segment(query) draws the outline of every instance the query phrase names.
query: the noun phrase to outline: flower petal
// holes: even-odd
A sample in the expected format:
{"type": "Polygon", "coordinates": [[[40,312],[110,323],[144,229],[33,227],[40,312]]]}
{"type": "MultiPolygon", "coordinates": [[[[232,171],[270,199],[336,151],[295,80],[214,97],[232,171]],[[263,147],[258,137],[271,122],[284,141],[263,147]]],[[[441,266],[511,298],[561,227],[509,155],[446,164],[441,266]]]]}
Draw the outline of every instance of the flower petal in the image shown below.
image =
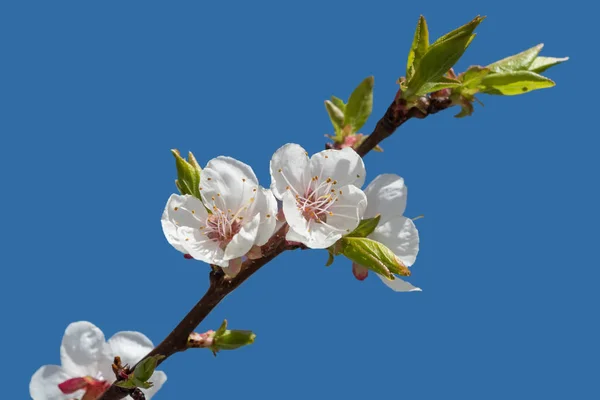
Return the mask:
{"type": "Polygon", "coordinates": [[[64,334],[60,350],[61,360],[63,368],[70,374],[74,376],[96,376],[101,370],[100,363],[104,361],[106,345],[104,335],[101,330],[91,323],[86,321],[71,323],[67,328],[64,334]]]}
{"type": "Polygon", "coordinates": [[[363,191],[353,185],[348,185],[339,189],[337,197],[329,209],[330,213],[326,220],[327,224],[339,229],[342,234],[349,233],[357,227],[363,217],[367,204],[367,198],[363,191]]]}
{"type": "MultiPolygon", "coordinates": [[[[339,229],[333,229],[331,226],[320,223],[312,219],[309,224],[308,236],[303,241],[297,240],[309,247],[313,249],[324,249],[329,247],[339,240],[343,236],[339,229]]],[[[290,240],[287,235],[286,239],[290,240]]]]}
{"type": "Polygon", "coordinates": [[[214,206],[221,210],[226,211],[230,209],[234,214],[244,207],[249,207],[251,204],[251,200],[255,195],[255,189],[258,189],[258,181],[251,167],[242,162],[230,157],[220,156],[209,161],[207,165],[203,170],[201,176],[201,194],[205,204],[210,208],[214,206]]]}
{"type": "Polygon", "coordinates": [[[108,342],[111,359],[118,355],[121,359],[123,364],[128,364],[132,366],[138,362],[154,348],[152,341],[142,333],[133,331],[123,331],[117,333],[110,338],[108,342]]]}
{"type": "Polygon", "coordinates": [[[178,234],[181,238],[186,253],[195,259],[211,264],[222,266],[227,266],[228,262],[223,260],[224,252],[219,246],[219,243],[209,238],[198,229],[187,227],[180,227],[178,230],[178,234]]]}
{"type": "Polygon", "coordinates": [[[402,177],[394,174],[383,174],[376,177],[368,186],[365,191],[368,201],[368,206],[364,216],[366,218],[372,218],[381,213],[381,218],[380,223],[383,223],[395,216],[402,216],[406,208],[407,194],[407,188],[402,177]]]}
{"type": "Polygon", "coordinates": [[[169,244],[170,244],[177,250],[183,253],[187,253],[183,247],[177,234],[177,226],[165,218],[165,214],[163,212],[163,217],[161,221],[163,232],[169,244]]]}
{"type": "Polygon", "coordinates": [[[270,172],[272,180],[271,185],[271,189],[274,195],[277,199],[281,200],[288,187],[298,193],[303,193],[305,189],[310,181],[309,172],[309,159],[305,150],[299,145],[290,143],[283,146],[276,151],[273,156],[270,163],[270,172]]]}
{"type": "Polygon", "coordinates": [[[245,223],[241,228],[238,233],[235,234],[232,239],[226,247],[224,253],[223,260],[230,260],[244,256],[251,248],[254,244],[256,240],[261,217],[261,214],[256,214],[252,220],[245,223]]]}
{"type": "Polygon", "coordinates": [[[285,219],[292,230],[303,237],[308,237],[308,222],[298,207],[297,202],[293,194],[289,190],[283,194],[283,204],[282,208],[285,216],[285,219]]]}
{"type": "Polygon", "coordinates": [[[395,280],[390,280],[383,276],[376,274],[383,282],[383,283],[394,291],[399,292],[403,292],[422,291],[421,289],[416,287],[409,283],[397,277],[395,280]]]}
{"type": "Polygon", "coordinates": [[[271,237],[274,233],[276,228],[277,202],[271,190],[262,188],[259,188],[255,208],[253,212],[260,213],[261,219],[255,245],[261,246],[265,244],[271,237]]]}
{"type": "MultiPolygon", "coordinates": [[[[29,389],[30,395],[33,400],[66,400],[75,397],[72,395],[63,394],[59,388],[58,385],[72,378],[62,367],[55,365],[46,365],[38,369],[33,375],[30,382],[29,389]]],[[[80,391],[79,396],[83,395],[83,391],[80,391]]]]}
{"type": "Polygon", "coordinates": [[[418,231],[414,223],[410,218],[402,217],[395,217],[382,224],[381,223],[369,237],[383,244],[393,251],[396,256],[407,266],[413,265],[416,259],[419,249],[419,236],[418,231]]]}
{"type": "Polygon", "coordinates": [[[204,206],[200,200],[190,195],[180,195],[174,194],[170,196],[162,216],[161,222],[166,239],[174,248],[181,252],[186,253],[185,247],[182,242],[182,238],[178,235],[178,227],[183,226],[197,228],[207,219],[208,214],[204,206]]]}
{"type": "Polygon", "coordinates": [[[167,379],[167,375],[162,371],[155,371],[150,379],[153,385],[150,389],[141,389],[144,393],[147,400],[148,400],[157,393],[163,385],[167,379]]]}
{"type": "Polygon", "coordinates": [[[303,243],[308,240],[308,238],[307,234],[301,234],[297,232],[292,228],[290,227],[286,235],[286,240],[292,242],[298,242],[303,243]]]}
{"type": "Polygon", "coordinates": [[[323,181],[329,178],[337,182],[337,186],[341,187],[352,184],[359,188],[364,184],[366,172],[363,160],[352,148],[348,147],[341,150],[325,150],[313,155],[310,160],[310,169],[311,177],[318,177],[317,181],[323,181]]]}

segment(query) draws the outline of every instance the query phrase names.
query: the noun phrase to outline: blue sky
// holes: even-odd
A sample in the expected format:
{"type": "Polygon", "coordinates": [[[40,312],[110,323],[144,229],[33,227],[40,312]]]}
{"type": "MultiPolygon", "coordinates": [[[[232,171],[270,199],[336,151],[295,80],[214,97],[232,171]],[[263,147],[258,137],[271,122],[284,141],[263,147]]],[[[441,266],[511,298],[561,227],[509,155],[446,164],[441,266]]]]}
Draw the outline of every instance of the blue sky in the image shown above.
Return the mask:
{"type": "Polygon", "coordinates": [[[478,36],[456,68],[460,71],[473,64],[486,64],[544,41],[543,56],[572,56],[570,61],[547,72],[557,87],[512,98],[484,97],[471,118],[456,120],[454,110],[408,123],[382,144],[386,152],[366,156],[367,182],[381,173],[400,173],[410,189],[407,216],[426,215],[418,223],[422,248],[410,281],[424,289],[423,293],[392,293],[374,277],[358,283],[351,274],[349,262],[340,259],[327,269],[325,251],[288,253],[275,260],[224,301],[199,329],[213,329],[226,317],[232,327],[254,330],[258,336],[253,346],[214,357],[207,351],[192,351],[175,356],[162,365],[169,378],[156,399],[239,397],[269,399],[344,398],[466,399],[591,398],[597,393],[598,328],[597,193],[598,146],[595,87],[583,79],[595,75],[582,65],[599,62],[588,37],[595,37],[595,10],[581,1],[558,3],[513,1],[476,3],[376,1],[343,1],[308,2],[75,2],[5,2],[1,5],[0,172],[3,181],[2,292],[4,397],[25,399],[30,376],[40,365],[58,363],[61,334],[71,321],[90,320],[109,336],[120,330],[140,330],[158,344],[206,290],[208,266],[185,259],[164,240],[159,221],[166,199],[175,190],[172,148],[194,152],[202,165],[216,155],[229,155],[252,165],[263,186],[269,186],[268,162],[273,152],[285,142],[298,142],[311,152],[320,151],[331,128],[322,102],[333,94],[345,98],[365,76],[375,75],[374,112],[364,129],[368,133],[394,96],[419,14],[425,14],[434,38],[480,14],[489,16],[478,29],[478,36]]]}

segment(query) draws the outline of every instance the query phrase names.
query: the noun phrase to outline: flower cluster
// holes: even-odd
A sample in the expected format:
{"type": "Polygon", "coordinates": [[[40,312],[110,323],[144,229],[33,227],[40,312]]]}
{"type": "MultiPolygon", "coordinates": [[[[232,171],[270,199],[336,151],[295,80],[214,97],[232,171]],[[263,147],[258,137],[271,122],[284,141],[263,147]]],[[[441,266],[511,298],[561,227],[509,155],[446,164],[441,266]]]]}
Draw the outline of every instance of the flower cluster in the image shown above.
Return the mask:
{"type": "MultiPolygon", "coordinates": [[[[119,356],[124,363],[131,365],[135,364],[154,348],[152,342],[144,335],[138,332],[126,331],[117,333],[106,342],[103,332],[90,322],[81,321],[70,324],[65,331],[60,350],[61,366],[55,365],[46,365],[37,370],[31,378],[29,389],[31,398],[35,400],[94,400],[99,398],[110,386],[113,381],[114,374],[111,367],[115,356],[119,356]]],[[[154,385],[149,389],[143,389],[146,399],[150,399],[161,387],[167,379],[166,374],[161,371],[155,371],[150,380],[154,385]]]]}
{"type": "MultiPolygon", "coordinates": [[[[261,257],[261,247],[269,241],[278,226],[278,215],[288,226],[286,240],[314,249],[329,249],[344,236],[352,232],[363,219],[381,215],[380,224],[368,237],[388,247],[406,268],[414,263],[418,250],[418,231],[411,220],[402,215],[406,206],[406,187],[401,177],[394,175],[380,175],[363,191],[366,173],[362,158],[350,147],[324,150],[309,157],[308,153],[298,144],[286,144],[275,152],[270,163],[271,189],[261,187],[251,167],[232,158],[218,157],[210,161],[200,173],[198,197],[191,194],[180,195],[174,194],[169,198],[162,217],[163,231],[169,243],[187,257],[221,267],[228,276],[236,276],[245,258],[261,257]]],[[[391,280],[380,276],[385,283],[396,291],[420,290],[400,279],[391,280]]],[[[353,273],[362,281],[368,274],[367,266],[353,264],[353,273]]]]}

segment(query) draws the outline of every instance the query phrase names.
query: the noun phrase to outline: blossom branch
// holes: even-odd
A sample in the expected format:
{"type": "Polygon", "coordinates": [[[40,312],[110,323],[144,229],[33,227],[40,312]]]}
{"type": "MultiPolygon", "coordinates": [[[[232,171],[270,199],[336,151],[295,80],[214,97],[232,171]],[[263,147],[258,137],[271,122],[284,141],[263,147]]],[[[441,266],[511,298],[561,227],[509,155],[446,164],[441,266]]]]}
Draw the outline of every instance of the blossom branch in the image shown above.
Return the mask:
{"type": "MultiPolygon", "coordinates": [[[[210,284],[206,293],[181,321],[169,335],[143,359],[160,354],[165,357],[158,361],[158,365],[174,354],[190,348],[189,339],[194,336],[195,329],[223,299],[262,267],[286,250],[303,249],[307,247],[299,243],[289,242],[285,239],[288,227],[285,223],[266,244],[261,247],[262,258],[256,259],[249,259],[244,262],[238,275],[231,279],[227,277],[220,268],[213,268],[210,274],[210,284]]],[[[393,134],[396,129],[410,118],[424,118],[428,115],[434,114],[451,106],[451,101],[447,98],[424,98],[420,109],[414,108],[406,109],[398,98],[393,101],[382,118],[378,121],[372,134],[368,136],[356,150],[359,155],[363,157],[383,140],[393,134]]],[[[113,384],[103,395],[99,400],[119,400],[131,394],[130,390],[124,389],[113,384]]]]}
{"type": "MultiPolygon", "coordinates": [[[[210,272],[210,284],[208,290],[200,300],[165,339],[148,354],[143,359],[159,354],[165,357],[158,361],[158,365],[174,354],[188,348],[188,340],[196,328],[223,299],[262,267],[284,251],[296,248],[286,243],[285,236],[288,228],[286,224],[261,248],[263,257],[259,259],[245,261],[239,274],[234,278],[228,279],[220,269],[210,272]]],[[[119,400],[129,395],[129,391],[113,384],[103,395],[99,400],[119,400]]]]}
{"type": "Polygon", "coordinates": [[[356,150],[359,155],[363,157],[370,151],[376,147],[379,143],[394,133],[396,129],[408,120],[412,118],[422,119],[429,115],[436,113],[452,106],[452,101],[447,97],[438,98],[434,97],[422,97],[420,108],[414,107],[406,109],[406,101],[402,99],[397,94],[396,98],[388,108],[383,117],[378,121],[374,130],[360,145],[356,150]]]}

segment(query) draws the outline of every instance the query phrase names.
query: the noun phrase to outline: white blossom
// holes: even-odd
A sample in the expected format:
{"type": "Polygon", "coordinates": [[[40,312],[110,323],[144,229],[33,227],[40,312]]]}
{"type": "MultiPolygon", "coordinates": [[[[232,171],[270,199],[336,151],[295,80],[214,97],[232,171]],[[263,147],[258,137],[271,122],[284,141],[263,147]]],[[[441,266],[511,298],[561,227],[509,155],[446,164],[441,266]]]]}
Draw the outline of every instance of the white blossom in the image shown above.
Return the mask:
{"type": "MultiPolygon", "coordinates": [[[[38,369],[33,375],[30,382],[30,395],[33,400],[80,400],[85,393],[85,389],[72,393],[63,393],[59,387],[78,378],[82,378],[89,383],[88,387],[90,391],[101,390],[94,396],[90,396],[93,400],[115,380],[111,367],[115,356],[119,356],[124,364],[134,365],[153,349],[153,344],[146,336],[138,332],[125,331],[117,333],[106,342],[103,332],[90,322],[82,321],[70,324],[67,328],[63,337],[60,352],[61,366],[55,365],[45,365],[38,369]]],[[[155,371],[150,380],[154,385],[151,389],[142,389],[148,400],[160,389],[167,379],[166,374],[161,371],[155,371]]]]}
{"type": "Polygon", "coordinates": [[[241,257],[247,254],[254,245],[263,246],[273,234],[276,222],[277,204],[270,190],[261,187],[251,167],[232,158],[222,156],[211,160],[201,172],[200,183],[201,200],[189,195],[172,195],[168,201],[162,217],[163,230],[169,243],[178,250],[198,260],[223,267],[229,275],[235,275],[241,264],[241,257]]]}
{"type": "MultiPolygon", "coordinates": [[[[419,248],[419,236],[417,228],[411,219],[403,216],[406,207],[407,197],[407,189],[401,176],[391,174],[383,174],[374,179],[365,190],[368,201],[368,205],[363,218],[372,218],[380,214],[380,222],[376,229],[368,237],[383,244],[391,250],[405,266],[409,267],[415,263],[419,248]]],[[[388,286],[395,291],[420,291],[422,290],[397,277],[394,281],[378,274],[376,275],[388,286]]],[[[353,271],[357,279],[362,280],[368,276],[368,269],[357,264],[353,264],[353,271]]]]}
{"type": "Polygon", "coordinates": [[[366,195],[359,189],[364,182],[366,173],[362,159],[351,147],[340,150],[325,150],[308,157],[308,153],[298,144],[286,144],[275,152],[271,161],[270,168],[272,180],[271,189],[276,198],[283,201],[283,211],[289,227],[286,240],[300,242],[311,248],[328,248],[345,234],[351,232],[360,222],[366,207],[366,195]]]}

